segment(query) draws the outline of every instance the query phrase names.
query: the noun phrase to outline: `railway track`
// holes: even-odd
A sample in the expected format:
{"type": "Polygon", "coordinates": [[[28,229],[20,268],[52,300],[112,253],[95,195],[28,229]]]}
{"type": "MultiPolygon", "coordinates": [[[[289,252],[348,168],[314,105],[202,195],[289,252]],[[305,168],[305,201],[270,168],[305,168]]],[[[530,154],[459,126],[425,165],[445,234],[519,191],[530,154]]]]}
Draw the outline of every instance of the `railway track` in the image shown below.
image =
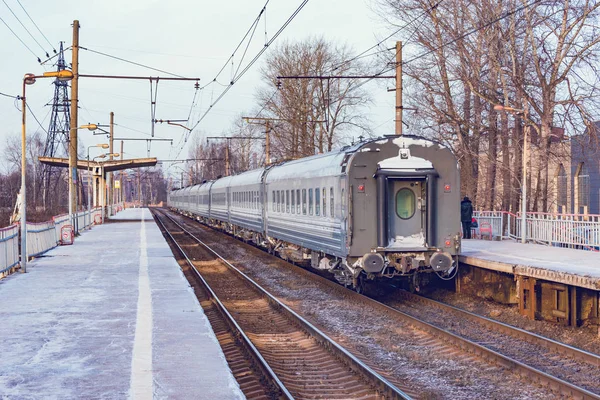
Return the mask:
{"type": "Polygon", "coordinates": [[[585,351],[498,321],[469,312],[456,307],[404,291],[397,291],[393,296],[396,300],[383,301],[386,305],[427,322],[497,353],[504,357],[492,356],[498,363],[510,363],[517,373],[533,378],[565,395],[569,395],[578,398],[600,398],[600,355],[585,351]],[[512,364],[508,359],[514,360],[512,364]]]}
{"type": "MultiPolygon", "coordinates": [[[[238,378],[243,392],[249,398],[275,398],[378,399],[382,398],[397,399],[409,399],[410,397],[378,374],[266,291],[169,216],[165,212],[154,210],[155,217],[163,229],[185,257],[201,283],[212,298],[211,304],[219,304],[220,314],[227,317],[227,325],[235,327],[235,332],[223,341],[231,344],[232,336],[243,335],[246,353],[251,353],[255,363],[259,362],[261,373],[271,383],[259,388],[256,369],[249,368],[246,362],[241,362],[241,369],[254,377],[247,389],[238,378]]],[[[220,329],[225,325],[221,323],[217,325],[218,336],[228,336],[220,329]]],[[[232,358],[240,359],[239,355],[232,358]]]]}
{"type": "MultiPolygon", "coordinates": [[[[586,399],[598,399],[600,391],[598,383],[598,356],[562,344],[492,320],[481,321],[480,317],[457,309],[451,311],[452,307],[408,294],[403,294],[404,300],[410,300],[414,304],[421,303],[424,307],[407,312],[403,312],[396,307],[391,307],[355,294],[332,282],[317,276],[303,269],[292,266],[287,263],[282,263],[293,269],[295,274],[299,274],[329,287],[328,290],[338,291],[347,299],[364,303],[370,307],[374,307],[388,318],[389,324],[393,325],[391,317],[400,323],[407,323],[447,343],[451,343],[454,347],[500,366],[531,382],[545,386],[558,395],[586,399]],[[451,313],[461,313],[460,319],[477,324],[487,325],[489,330],[494,331],[494,335],[503,337],[504,343],[501,347],[489,336],[483,340],[469,337],[459,330],[449,327],[443,328],[439,322],[432,321],[431,315],[436,315],[439,321],[440,310],[445,316],[451,313]],[[538,348],[537,352],[529,348],[521,350],[526,344],[530,344],[538,348]],[[519,353],[527,354],[527,357],[518,357],[519,353]],[[510,353],[511,347],[513,351],[510,357],[505,353],[510,353]]],[[[383,373],[391,381],[395,383],[396,379],[383,373]]],[[[468,326],[462,330],[469,330],[468,326]]],[[[210,229],[203,226],[204,230],[210,229]]]]}

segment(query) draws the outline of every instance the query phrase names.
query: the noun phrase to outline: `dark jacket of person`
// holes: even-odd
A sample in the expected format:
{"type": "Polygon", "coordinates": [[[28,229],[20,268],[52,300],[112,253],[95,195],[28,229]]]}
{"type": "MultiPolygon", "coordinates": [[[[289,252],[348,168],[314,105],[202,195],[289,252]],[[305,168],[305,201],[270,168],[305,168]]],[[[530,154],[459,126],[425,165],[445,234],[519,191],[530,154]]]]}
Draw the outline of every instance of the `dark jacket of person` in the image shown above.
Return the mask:
{"type": "Polygon", "coordinates": [[[473,208],[472,203],[468,197],[465,197],[461,202],[461,222],[471,222],[472,220],[473,212],[473,208]]]}

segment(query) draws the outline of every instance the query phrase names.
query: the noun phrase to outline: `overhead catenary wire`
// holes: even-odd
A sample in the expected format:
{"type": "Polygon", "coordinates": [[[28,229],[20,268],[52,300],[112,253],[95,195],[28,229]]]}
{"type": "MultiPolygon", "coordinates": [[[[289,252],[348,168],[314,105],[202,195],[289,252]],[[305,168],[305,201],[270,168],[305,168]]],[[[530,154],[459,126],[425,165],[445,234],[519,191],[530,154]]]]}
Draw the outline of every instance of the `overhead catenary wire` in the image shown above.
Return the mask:
{"type": "Polygon", "coordinates": [[[48,53],[35,37],[33,35],[29,30],[22,22],[19,18],[13,11],[10,7],[6,2],[5,0],[2,0],[6,7],[8,8],[11,13],[23,28],[35,42],[42,50],[45,53],[46,57],[51,57],[48,53]]]}
{"type": "MultiPolygon", "coordinates": [[[[277,38],[286,28],[297,15],[302,10],[309,0],[303,0],[301,3],[288,19],[284,22],[280,28],[255,56],[244,68],[242,71],[237,73],[231,80],[229,84],[214,101],[213,100],[206,110],[199,119],[185,135],[185,143],[196,127],[203,121],[206,116],[213,108],[227,93],[239,79],[241,79],[245,74],[260,57],[277,38]]],[[[258,23],[260,17],[264,12],[268,3],[268,0],[259,15],[242,40],[235,49],[237,50],[242,45],[243,41],[253,29],[254,25],[258,23]]],[[[227,65],[235,53],[235,51],[223,66],[219,73],[220,74],[227,65]]],[[[175,158],[178,158],[184,146],[183,144],[175,158]]]]}
{"type": "Polygon", "coordinates": [[[285,29],[308,2],[310,0],[303,0],[299,6],[283,25],[279,29],[274,35],[246,66],[241,72],[234,77],[230,83],[218,97],[210,104],[208,108],[192,128],[193,131],[198,125],[206,116],[210,111],[226,94],[233,86],[252,66],[260,57],[285,29]]]}
{"type": "MultiPolygon", "coordinates": [[[[492,25],[508,17],[542,2],[544,0],[535,0],[530,3],[517,7],[500,15],[484,24],[472,28],[463,34],[456,37],[416,56],[402,63],[404,65],[409,64],[420,59],[438,51],[467,37],[492,25]]],[[[396,68],[394,67],[388,68],[375,75],[382,75],[396,68]]]]}
{"type": "Polygon", "coordinates": [[[18,99],[20,98],[19,96],[15,96],[7,94],[0,92],[0,95],[3,96],[14,99],[18,99]]]}
{"type": "MultiPolygon", "coordinates": [[[[26,106],[30,113],[36,121],[44,133],[48,134],[48,132],[44,127],[35,114],[30,107],[28,103],[26,103],[26,106]]],[[[44,121],[47,117],[49,113],[48,113],[44,119],[44,121]]]]}
{"type": "Polygon", "coordinates": [[[21,3],[20,0],[16,0],[27,16],[36,28],[38,31],[50,46],[53,50],[54,54],[58,54],[56,50],[52,44],[38,26],[29,14],[21,3]]]}
{"type": "Polygon", "coordinates": [[[31,48],[15,33],[5,21],[1,16],[0,18],[0,22],[1,20],[4,24],[18,40],[22,43],[24,47],[26,47],[33,56],[37,59],[38,63],[42,64],[41,63],[41,60],[39,56],[35,54],[31,48]]]}
{"type": "Polygon", "coordinates": [[[109,54],[98,51],[85,47],[79,46],[79,49],[85,50],[93,53],[114,59],[134,65],[142,67],[148,69],[163,73],[176,77],[181,78],[185,78],[184,76],[176,74],[171,72],[156,68],[140,63],[129,60],[109,54]]]}
{"type": "MultiPolygon", "coordinates": [[[[403,30],[410,26],[419,19],[423,17],[428,13],[436,9],[444,0],[440,0],[407,23],[402,26],[384,38],[374,45],[365,50],[357,55],[349,59],[342,62],[332,69],[333,72],[338,69],[342,66],[358,59],[363,58],[366,53],[378,47],[386,41],[399,33],[403,30]]],[[[375,55],[381,52],[387,51],[389,49],[384,49],[371,55],[375,55]]],[[[415,30],[411,36],[416,32],[416,28],[415,30]]]]}

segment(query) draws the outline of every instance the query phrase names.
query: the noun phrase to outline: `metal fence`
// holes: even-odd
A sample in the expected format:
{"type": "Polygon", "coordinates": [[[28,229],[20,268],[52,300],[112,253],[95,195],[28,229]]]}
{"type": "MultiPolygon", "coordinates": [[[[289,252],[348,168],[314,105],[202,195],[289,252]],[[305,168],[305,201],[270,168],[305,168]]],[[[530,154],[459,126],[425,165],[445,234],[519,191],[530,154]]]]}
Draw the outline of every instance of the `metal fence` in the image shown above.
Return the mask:
{"type": "Polygon", "coordinates": [[[63,214],[53,217],[54,226],[55,230],[55,237],[57,241],[60,241],[62,228],[67,225],[71,225],[71,223],[69,220],[69,215],[67,214],[63,214]]]}
{"type": "MultiPolygon", "coordinates": [[[[600,215],[560,214],[536,213],[527,213],[525,237],[527,241],[558,247],[562,247],[595,251],[600,251],[600,215]]],[[[472,215],[477,219],[479,227],[474,230],[476,236],[483,237],[489,227],[493,238],[521,240],[521,215],[506,212],[478,211],[472,215]]]]}
{"type": "Polygon", "coordinates": [[[27,257],[33,257],[38,256],[51,249],[57,246],[60,236],[57,237],[55,233],[55,225],[54,221],[46,221],[48,222],[34,223],[27,222],[26,228],[27,234],[27,257]]]}
{"type": "MultiPolygon", "coordinates": [[[[51,221],[39,223],[27,223],[27,257],[36,257],[57,246],[61,240],[61,232],[63,227],[67,225],[72,225],[68,214],[63,214],[53,217],[51,221]]],[[[20,229],[19,225],[12,225],[5,228],[0,228],[0,278],[9,273],[12,268],[19,264],[20,259],[19,248],[19,237],[20,229]]],[[[99,207],[91,210],[80,211],[73,216],[79,231],[89,229],[94,225],[101,223],[103,210],[99,207]]],[[[106,210],[111,216],[125,208],[123,204],[117,204],[110,207],[106,210]]]]}
{"type": "Polygon", "coordinates": [[[12,225],[8,227],[0,229],[0,277],[6,274],[15,266],[19,263],[19,225],[12,225]]]}

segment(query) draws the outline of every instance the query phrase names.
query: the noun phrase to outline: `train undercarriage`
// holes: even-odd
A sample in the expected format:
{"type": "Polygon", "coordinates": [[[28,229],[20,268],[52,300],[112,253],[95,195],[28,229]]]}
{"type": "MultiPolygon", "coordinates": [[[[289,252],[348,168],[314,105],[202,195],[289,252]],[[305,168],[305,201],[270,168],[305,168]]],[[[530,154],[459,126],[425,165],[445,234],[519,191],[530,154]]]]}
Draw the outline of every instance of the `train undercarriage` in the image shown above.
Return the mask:
{"type": "Polygon", "coordinates": [[[186,211],[176,210],[175,211],[212,228],[219,230],[247,243],[251,244],[294,264],[330,274],[337,282],[358,292],[365,292],[368,285],[384,278],[396,283],[400,286],[411,291],[418,291],[430,281],[434,273],[444,280],[453,279],[457,269],[458,261],[443,255],[439,252],[403,252],[371,253],[362,257],[354,257],[342,258],[315,251],[281,240],[266,236],[261,233],[226,222],[200,216],[186,211]]]}

